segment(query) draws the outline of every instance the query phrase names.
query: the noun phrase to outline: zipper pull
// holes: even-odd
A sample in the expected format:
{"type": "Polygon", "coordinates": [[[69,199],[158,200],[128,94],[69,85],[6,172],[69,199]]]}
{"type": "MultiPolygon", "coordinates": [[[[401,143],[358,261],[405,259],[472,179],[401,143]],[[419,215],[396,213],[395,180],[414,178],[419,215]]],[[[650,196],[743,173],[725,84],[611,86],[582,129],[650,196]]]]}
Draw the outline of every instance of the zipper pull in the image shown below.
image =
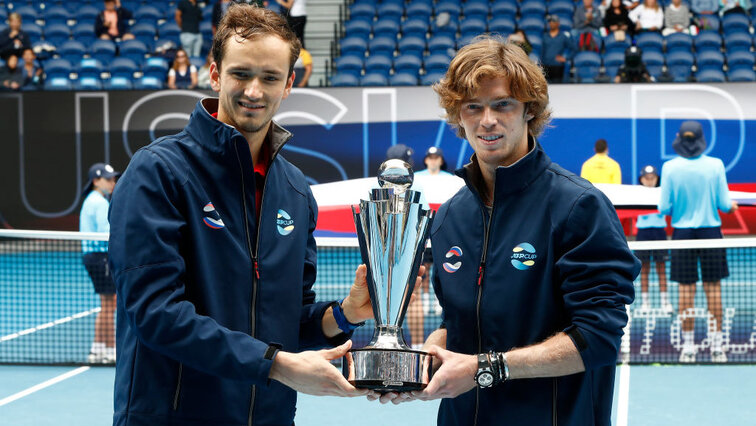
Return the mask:
{"type": "Polygon", "coordinates": [[[260,280],[259,267],[257,259],[255,259],[253,260],[255,273],[257,279],[260,280]]]}
{"type": "Polygon", "coordinates": [[[478,284],[479,287],[482,283],[482,279],[484,274],[485,267],[485,263],[481,263],[481,265],[479,266],[479,270],[478,274],[479,274],[477,285],[478,284]]]}

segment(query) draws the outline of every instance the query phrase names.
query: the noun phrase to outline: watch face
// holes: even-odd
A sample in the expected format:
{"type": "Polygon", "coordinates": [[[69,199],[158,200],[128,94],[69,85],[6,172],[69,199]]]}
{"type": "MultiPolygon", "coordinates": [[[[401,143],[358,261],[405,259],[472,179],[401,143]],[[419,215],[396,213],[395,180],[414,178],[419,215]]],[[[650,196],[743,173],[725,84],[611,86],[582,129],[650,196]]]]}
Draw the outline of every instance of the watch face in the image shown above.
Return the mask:
{"type": "Polygon", "coordinates": [[[478,377],[477,381],[479,386],[483,387],[487,387],[492,385],[494,378],[491,372],[482,372],[478,377]]]}

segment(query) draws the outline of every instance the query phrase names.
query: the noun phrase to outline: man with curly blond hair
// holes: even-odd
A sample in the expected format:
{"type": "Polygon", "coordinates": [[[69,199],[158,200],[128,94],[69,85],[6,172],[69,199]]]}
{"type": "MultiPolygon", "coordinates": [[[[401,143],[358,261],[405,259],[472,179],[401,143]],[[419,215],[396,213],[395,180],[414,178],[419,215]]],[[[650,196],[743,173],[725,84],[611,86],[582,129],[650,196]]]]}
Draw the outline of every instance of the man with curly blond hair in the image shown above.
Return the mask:
{"type": "Polygon", "coordinates": [[[470,162],[457,172],[467,185],[440,207],[431,231],[433,257],[437,260],[433,284],[443,309],[443,326],[430,335],[423,348],[433,354],[435,372],[425,391],[408,394],[371,394],[367,397],[396,403],[414,399],[427,400],[441,398],[438,425],[610,425],[615,366],[622,331],[627,321],[625,306],[633,301],[633,282],[641,265],[629,249],[616,214],[609,200],[588,182],[553,163],[536,140],[549,121],[548,87],[541,68],[530,60],[520,47],[495,37],[481,36],[459,51],[442,80],[434,86],[448,121],[475,150],[470,162]]]}

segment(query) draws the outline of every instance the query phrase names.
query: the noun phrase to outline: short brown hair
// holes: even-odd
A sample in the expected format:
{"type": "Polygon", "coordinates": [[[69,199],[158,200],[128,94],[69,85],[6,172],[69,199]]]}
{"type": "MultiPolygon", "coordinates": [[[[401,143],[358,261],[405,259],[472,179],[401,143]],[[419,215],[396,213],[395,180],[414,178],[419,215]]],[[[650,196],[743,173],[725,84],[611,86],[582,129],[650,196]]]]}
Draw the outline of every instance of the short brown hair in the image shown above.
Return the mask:
{"type": "Polygon", "coordinates": [[[594,149],[596,153],[603,153],[607,151],[608,147],[607,141],[605,139],[601,138],[602,139],[599,139],[595,142],[594,149]]]}
{"type": "Polygon", "coordinates": [[[525,112],[534,116],[528,123],[528,134],[534,138],[539,136],[551,118],[551,112],[548,108],[548,87],[542,68],[531,60],[517,44],[509,42],[498,36],[482,35],[473,39],[472,43],[460,49],[452,60],[444,78],[432,86],[438,94],[440,105],[446,110],[446,121],[455,128],[459,137],[466,138],[464,130],[460,124],[460,113],[461,103],[466,99],[472,98],[479,88],[482,79],[490,77],[501,77],[507,80],[508,90],[513,98],[525,104],[525,112]]]}
{"type": "Polygon", "coordinates": [[[238,36],[247,40],[269,35],[277,36],[290,44],[290,64],[288,76],[290,77],[293,71],[294,65],[299,56],[301,44],[296,36],[287,23],[279,14],[264,8],[260,8],[253,4],[232,3],[219,24],[214,38],[211,50],[218,69],[220,70],[228,39],[233,36],[238,36]]]}

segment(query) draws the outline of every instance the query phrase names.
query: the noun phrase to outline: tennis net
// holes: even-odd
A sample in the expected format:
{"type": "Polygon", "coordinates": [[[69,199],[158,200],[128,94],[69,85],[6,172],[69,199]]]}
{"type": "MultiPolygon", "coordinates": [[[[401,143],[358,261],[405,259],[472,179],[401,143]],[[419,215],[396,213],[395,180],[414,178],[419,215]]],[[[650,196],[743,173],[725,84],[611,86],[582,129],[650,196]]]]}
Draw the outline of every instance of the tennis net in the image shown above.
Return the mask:
{"type": "MultiPolygon", "coordinates": [[[[756,363],[756,237],[715,240],[631,242],[630,246],[639,258],[649,263],[647,285],[642,285],[641,276],[635,281],[636,299],[627,309],[630,318],[622,342],[619,361],[634,363],[722,362],[735,363],[756,363]],[[728,276],[721,280],[721,285],[702,284],[700,274],[704,273],[708,279],[721,274],[726,259],[728,276]],[[712,359],[712,347],[721,348],[725,358],[712,359]],[[684,350],[692,349],[693,357],[680,358],[684,350]],[[680,303],[691,306],[681,312],[680,303]],[[676,279],[682,279],[693,283],[680,284],[676,279]],[[697,269],[696,280],[689,275],[697,269]],[[721,310],[715,303],[721,299],[721,310]]],[[[0,364],[87,364],[93,362],[89,356],[95,336],[95,321],[101,309],[100,297],[94,292],[93,282],[83,263],[82,241],[105,241],[108,235],[62,232],[0,230],[0,364]]],[[[348,294],[360,256],[356,239],[327,239],[318,239],[318,271],[315,289],[319,300],[337,300],[348,294]]],[[[404,323],[406,341],[422,340],[441,324],[441,311],[431,287],[418,292],[404,323]]],[[[372,336],[373,325],[370,321],[354,333],[354,347],[364,346],[372,336]]]]}

